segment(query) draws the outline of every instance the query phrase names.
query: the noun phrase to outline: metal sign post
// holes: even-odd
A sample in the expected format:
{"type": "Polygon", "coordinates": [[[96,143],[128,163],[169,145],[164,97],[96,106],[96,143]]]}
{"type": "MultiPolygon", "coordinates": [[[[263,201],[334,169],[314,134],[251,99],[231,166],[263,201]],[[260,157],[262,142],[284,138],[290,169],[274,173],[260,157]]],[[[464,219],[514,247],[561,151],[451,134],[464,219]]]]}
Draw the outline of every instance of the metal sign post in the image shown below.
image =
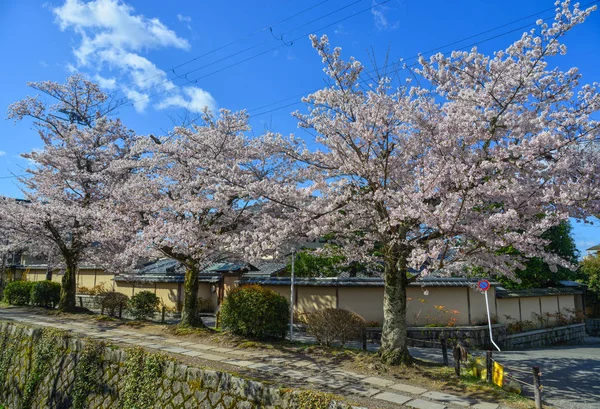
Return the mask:
{"type": "Polygon", "coordinates": [[[494,343],[493,337],[493,333],[492,328],[490,311],[489,307],[488,294],[487,292],[491,286],[488,280],[480,280],[477,284],[478,288],[483,292],[485,297],[487,314],[489,330],[491,343],[496,347],[499,352],[501,352],[501,350],[495,342],[494,343]]]}
{"type": "Polygon", "coordinates": [[[293,333],[294,311],[294,292],[295,270],[295,250],[292,250],[291,274],[291,281],[290,304],[290,325],[289,329],[290,335],[290,341],[293,341],[293,333]]]}

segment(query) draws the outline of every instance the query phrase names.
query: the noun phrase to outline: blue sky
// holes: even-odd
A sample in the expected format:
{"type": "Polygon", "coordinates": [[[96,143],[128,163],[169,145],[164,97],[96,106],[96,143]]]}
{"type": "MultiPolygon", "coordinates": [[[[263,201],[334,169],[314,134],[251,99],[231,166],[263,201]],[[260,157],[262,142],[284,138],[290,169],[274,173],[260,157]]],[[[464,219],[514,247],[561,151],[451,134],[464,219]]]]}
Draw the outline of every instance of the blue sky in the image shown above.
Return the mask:
{"type": "MultiPolygon", "coordinates": [[[[386,54],[394,61],[434,49],[444,52],[478,43],[478,48],[486,53],[504,48],[538,19],[554,16],[552,11],[540,12],[552,8],[554,2],[546,0],[458,0],[454,1],[364,0],[247,1],[159,0],[53,0],[44,2],[33,0],[3,0],[0,4],[0,106],[5,110],[9,104],[34,93],[26,85],[27,81],[53,80],[61,82],[73,72],[81,72],[100,83],[107,91],[130,102],[121,107],[117,115],[140,134],[157,133],[172,127],[172,117],[187,110],[196,111],[207,104],[213,108],[250,109],[253,131],[258,134],[268,129],[284,133],[297,132],[296,122],[290,115],[291,111],[302,108],[298,97],[324,85],[322,66],[307,37],[307,33],[328,34],[333,45],[342,47],[344,56],[354,56],[371,69],[373,57],[383,67],[386,54]]],[[[12,174],[20,174],[27,163],[18,154],[40,147],[39,139],[28,123],[16,124],[0,120],[0,195],[20,196],[12,174]]],[[[566,39],[568,54],[554,62],[563,69],[578,66],[586,82],[600,81],[600,12],[595,12],[587,22],[570,33],[566,39]]],[[[600,227],[573,223],[576,242],[581,250],[600,242],[600,227]]]]}

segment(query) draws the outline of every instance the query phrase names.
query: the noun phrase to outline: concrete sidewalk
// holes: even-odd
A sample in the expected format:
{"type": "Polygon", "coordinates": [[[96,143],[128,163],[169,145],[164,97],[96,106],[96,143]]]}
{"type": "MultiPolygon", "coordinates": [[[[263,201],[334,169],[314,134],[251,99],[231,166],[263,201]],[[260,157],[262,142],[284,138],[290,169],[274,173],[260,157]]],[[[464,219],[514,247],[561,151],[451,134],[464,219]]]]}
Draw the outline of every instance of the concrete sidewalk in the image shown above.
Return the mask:
{"type": "Polygon", "coordinates": [[[154,336],[132,330],[109,329],[92,323],[31,314],[9,309],[0,309],[0,320],[12,321],[30,325],[57,328],[75,333],[80,336],[128,344],[190,357],[194,357],[258,371],[264,371],[282,378],[282,382],[287,378],[308,383],[311,388],[348,396],[356,395],[404,407],[419,409],[469,408],[484,409],[499,409],[499,404],[476,401],[463,397],[429,390],[379,377],[368,377],[364,375],[343,370],[332,365],[325,366],[301,359],[292,360],[258,352],[250,352],[245,349],[228,348],[160,336],[154,336]]]}

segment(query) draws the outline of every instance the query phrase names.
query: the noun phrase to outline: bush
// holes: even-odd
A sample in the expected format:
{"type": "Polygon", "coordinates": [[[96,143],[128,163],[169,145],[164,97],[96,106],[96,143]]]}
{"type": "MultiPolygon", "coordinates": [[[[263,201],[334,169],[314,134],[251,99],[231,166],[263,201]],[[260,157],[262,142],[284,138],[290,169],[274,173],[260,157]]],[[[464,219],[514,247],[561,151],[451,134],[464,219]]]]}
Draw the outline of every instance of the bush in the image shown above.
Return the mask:
{"type": "Polygon", "coordinates": [[[213,301],[209,299],[205,299],[200,297],[199,299],[198,297],[198,308],[199,312],[213,312],[214,308],[213,301]]]}
{"type": "Polygon", "coordinates": [[[15,305],[28,305],[30,301],[31,297],[31,290],[34,283],[27,281],[14,281],[7,284],[3,292],[4,300],[10,304],[15,305]]]}
{"type": "Polygon", "coordinates": [[[230,291],[224,301],[220,311],[221,323],[235,334],[259,339],[274,338],[284,338],[288,330],[289,320],[289,303],[286,298],[273,291],[257,285],[238,287],[230,291]]]}
{"type": "Polygon", "coordinates": [[[333,342],[337,342],[343,346],[347,341],[354,340],[360,340],[367,324],[364,319],[355,313],[341,309],[329,308],[316,311],[307,315],[307,332],[315,337],[320,344],[330,346],[333,342]]]}
{"type": "Polygon", "coordinates": [[[47,308],[53,308],[59,303],[60,297],[61,285],[58,283],[50,281],[42,281],[33,283],[33,286],[31,290],[31,305],[47,308]]]}
{"type": "Polygon", "coordinates": [[[135,295],[129,300],[128,307],[130,313],[135,319],[140,320],[146,320],[154,317],[158,309],[160,302],[160,298],[156,296],[153,292],[149,291],[142,291],[135,295]]]}
{"type": "Polygon", "coordinates": [[[111,316],[115,317],[120,309],[125,309],[130,298],[125,295],[121,293],[112,291],[111,292],[107,292],[102,296],[101,305],[103,311],[107,314],[111,316]]]}

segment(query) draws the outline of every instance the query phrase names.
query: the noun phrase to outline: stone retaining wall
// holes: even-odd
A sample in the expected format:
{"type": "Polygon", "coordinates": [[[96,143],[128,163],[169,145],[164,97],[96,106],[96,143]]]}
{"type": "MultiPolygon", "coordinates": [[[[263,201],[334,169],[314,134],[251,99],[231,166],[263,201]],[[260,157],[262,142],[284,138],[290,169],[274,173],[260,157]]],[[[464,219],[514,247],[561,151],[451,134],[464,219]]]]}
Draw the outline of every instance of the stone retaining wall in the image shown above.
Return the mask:
{"type": "Polygon", "coordinates": [[[585,320],[585,325],[586,333],[591,336],[596,336],[596,337],[600,336],[600,318],[589,318],[585,320]]]}
{"type": "Polygon", "coordinates": [[[25,409],[42,408],[106,409],[111,408],[146,408],[185,409],[189,408],[224,409],[293,408],[315,399],[328,402],[329,408],[348,409],[349,405],[334,401],[330,396],[318,392],[281,389],[226,373],[189,367],[160,354],[149,353],[140,348],[120,349],[90,340],[82,340],[70,337],[67,333],[51,329],[39,329],[8,323],[0,323],[0,406],[25,409]]]}
{"type": "Polygon", "coordinates": [[[101,298],[97,296],[91,295],[81,294],[77,294],[76,298],[76,302],[78,306],[90,309],[91,310],[101,310],[101,298]]]}
{"type": "Polygon", "coordinates": [[[504,349],[515,349],[536,348],[559,344],[580,344],[584,343],[585,333],[585,324],[574,324],[565,326],[543,329],[515,334],[508,335],[504,344],[504,349]]]}
{"type": "MultiPolygon", "coordinates": [[[[480,348],[487,348],[491,346],[488,326],[476,326],[462,327],[408,327],[409,345],[417,347],[440,348],[439,338],[445,337],[448,341],[449,346],[458,340],[464,342],[466,346],[480,348]]],[[[506,327],[501,324],[493,324],[492,328],[494,340],[497,344],[501,344],[506,338],[506,327]]]]}

